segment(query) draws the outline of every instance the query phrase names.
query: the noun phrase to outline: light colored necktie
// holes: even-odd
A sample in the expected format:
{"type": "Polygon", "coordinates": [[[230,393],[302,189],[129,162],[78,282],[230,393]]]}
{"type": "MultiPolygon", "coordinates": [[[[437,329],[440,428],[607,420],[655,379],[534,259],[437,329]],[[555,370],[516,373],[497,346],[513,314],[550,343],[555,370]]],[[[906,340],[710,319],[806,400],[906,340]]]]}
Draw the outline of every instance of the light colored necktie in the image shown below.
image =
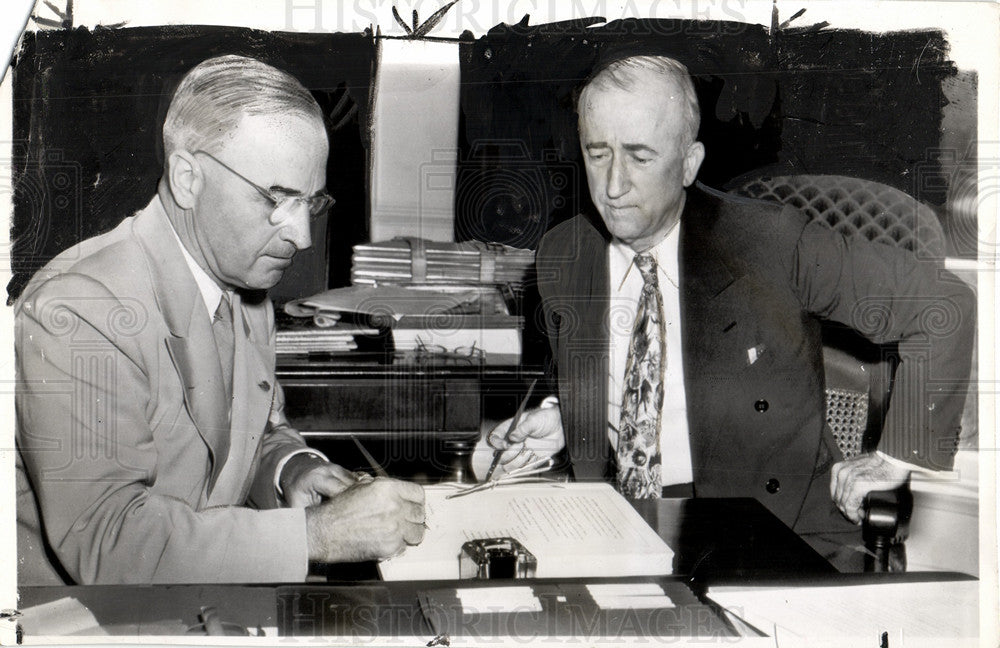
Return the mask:
{"type": "Polygon", "coordinates": [[[234,360],[234,335],[232,306],[228,292],[224,291],[213,320],[213,331],[217,345],[227,401],[231,403],[232,397],[233,366],[234,360]]]}
{"type": "Polygon", "coordinates": [[[626,364],[617,450],[618,486],[623,495],[632,498],[652,498],[661,496],[661,460],[659,434],[664,393],[664,371],[666,364],[665,332],[662,299],[658,286],[656,262],[651,255],[636,255],[635,264],[642,276],[644,283],[638,303],[626,364]]]}

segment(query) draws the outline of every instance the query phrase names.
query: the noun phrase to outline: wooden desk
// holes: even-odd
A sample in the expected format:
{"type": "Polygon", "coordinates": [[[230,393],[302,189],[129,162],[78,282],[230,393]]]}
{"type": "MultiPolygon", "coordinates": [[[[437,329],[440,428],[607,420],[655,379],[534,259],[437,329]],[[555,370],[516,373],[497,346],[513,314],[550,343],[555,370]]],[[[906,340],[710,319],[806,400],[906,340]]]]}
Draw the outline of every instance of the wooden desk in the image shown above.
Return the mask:
{"type": "Polygon", "coordinates": [[[468,458],[479,436],[484,419],[502,419],[512,414],[531,380],[542,377],[541,368],[487,365],[471,360],[430,355],[354,352],[327,356],[279,356],[276,374],[284,389],[288,419],[312,445],[324,450],[331,447],[341,464],[353,469],[366,467],[363,461],[349,466],[353,446],[336,444],[352,436],[363,438],[376,458],[388,465],[389,473],[414,479],[414,471],[458,481],[468,481],[468,458]],[[417,443],[429,448],[428,453],[418,452],[417,443]]]}
{"type": "Polygon", "coordinates": [[[674,574],[685,574],[696,591],[721,579],[730,582],[768,577],[833,574],[838,572],[835,568],[756,500],[751,498],[718,499],[696,498],[685,499],[636,500],[631,503],[650,525],[675,552],[674,574]]]}
{"type": "Polygon", "coordinates": [[[431,436],[437,438],[462,438],[479,431],[482,415],[492,408],[512,402],[511,413],[516,409],[518,398],[531,380],[542,376],[542,369],[517,365],[485,365],[474,361],[428,355],[369,353],[347,353],[309,358],[300,356],[279,357],[275,373],[285,390],[287,414],[306,438],[341,437],[352,434],[363,437],[395,435],[431,436]]]}
{"type": "MultiPolygon", "coordinates": [[[[543,579],[503,582],[508,585],[530,585],[547,610],[545,615],[473,619],[465,630],[480,636],[498,628],[517,632],[584,633],[671,636],[726,636],[733,631],[712,608],[696,598],[705,585],[718,581],[732,582],[752,578],[812,577],[825,578],[836,576],[833,568],[754,499],[697,499],[689,500],[647,500],[633,504],[675,552],[675,576],[621,579],[543,579]],[[659,583],[677,608],[631,614],[597,610],[583,585],[594,582],[659,583]],[[565,597],[569,607],[558,607],[559,596],[565,597]]],[[[276,586],[197,585],[173,586],[26,587],[21,590],[22,609],[70,595],[84,603],[108,632],[115,634],[184,634],[187,628],[197,625],[201,606],[215,606],[222,620],[248,628],[278,627],[285,633],[309,636],[324,634],[434,637],[436,628],[430,628],[418,602],[418,594],[431,591],[450,616],[441,623],[456,623],[454,604],[447,593],[458,587],[496,586],[500,581],[455,581],[391,583],[368,580],[352,582],[340,581],[276,586]]],[[[375,576],[372,563],[349,567],[356,574],[375,576]]],[[[347,572],[333,566],[329,572],[333,578],[343,578],[347,572]]]]}

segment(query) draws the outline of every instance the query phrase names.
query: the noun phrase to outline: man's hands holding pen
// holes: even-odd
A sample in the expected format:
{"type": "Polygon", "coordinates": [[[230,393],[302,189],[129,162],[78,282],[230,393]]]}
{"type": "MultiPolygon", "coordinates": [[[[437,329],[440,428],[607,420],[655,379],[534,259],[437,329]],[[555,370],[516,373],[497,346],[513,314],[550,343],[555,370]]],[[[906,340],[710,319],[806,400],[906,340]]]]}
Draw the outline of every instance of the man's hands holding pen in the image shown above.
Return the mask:
{"type": "Polygon", "coordinates": [[[322,562],[347,562],[384,559],[400,553],[406,546],[420,544],[424,534],[424,493],[422,487],[416,484],[384,477],[373,478],[366,473],[354,473],[313,454],[304,453],[292,457],[283,469],[280,482],[286,503],[292,507],[305,507],[306,516],[308,552],[310,560],[322,562]]]}
{"type": "Polygon", "coordinates": [[[417,545],[422,541],[425,529],[424,491],[418,484],[382,477],[358,480],[336,495],[321,503],[305,508],[309,559],[327,563],[386,559],[401,553],[407,545],[417,545]]]}
{"type": "Polygon", "coordinates": [[[524,414],[516,427],[508,433],[512,419],[508,419],[498,424],[478,443],[473,460],[473,468],[476,475],[481,478],[485,475],[492,459],[494,450],[503,450],[498,469],[508,473],[531,462],[551,457],[566,445],[558,406],[550,406],[530,410],[524,414]]]}
{"type": "Polygon", "coordinates": [[[292,457],[285,466],[281,474],[280,484],[284,499],[288,506],[301,508],[319,503],[342,492],[358,480],[353,473],[314,454],[302,453],[292,457]]]}

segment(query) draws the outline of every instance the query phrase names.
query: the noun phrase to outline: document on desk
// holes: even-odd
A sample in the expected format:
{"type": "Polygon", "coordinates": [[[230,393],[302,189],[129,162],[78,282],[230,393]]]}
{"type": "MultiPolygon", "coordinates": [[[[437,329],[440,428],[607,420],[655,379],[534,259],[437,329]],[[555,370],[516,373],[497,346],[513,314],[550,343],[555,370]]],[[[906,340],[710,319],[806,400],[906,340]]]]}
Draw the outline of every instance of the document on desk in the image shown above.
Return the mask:
{"type": "Polygon", "coordinates": [[[438,580],[458,578],[461,547],[465,541],[497,537],[514,537],[537,558],[536,578],[664,575],[672,573],[673,552],[623,497],[606,483],[560,483],[507,485],[450,499],[445,496],[456,491],[454,486],[442,485],[425,487],[427,532],[420,546],[410,547],[401,555],[379,564],[384,580],[438,580]]]}
{"type": "Polygon", "coordinates": [[[749,587],[745,586],[714,586],[709,589],[708,598],[765,634],[779,639],[790,636],[815,638],[858,637],[869,639],[887,632],[892,640],[900,636],[915,638],[976,637],[979,627],[979,582],[975,580],[935,581],[925,582],[904,582],[857,585],[749,587]]]}

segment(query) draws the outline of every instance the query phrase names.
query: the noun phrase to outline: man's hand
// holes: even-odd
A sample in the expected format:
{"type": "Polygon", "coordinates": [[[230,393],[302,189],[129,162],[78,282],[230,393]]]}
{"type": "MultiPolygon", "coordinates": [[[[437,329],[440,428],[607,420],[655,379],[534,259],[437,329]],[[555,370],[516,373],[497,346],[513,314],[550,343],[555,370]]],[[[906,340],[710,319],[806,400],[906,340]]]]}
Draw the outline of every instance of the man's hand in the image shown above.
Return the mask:
{"type": "Polygon", "coordinates": [[[318,504],[326,498],[332,497],[342,492],[357,481],[354,474],[338,465],[327,462],[315,454],[303,453],[291,457],[282,470],[280,482],[284,499],[289,507],[303,507],[318,504]]]}
{"type": "Polygon", "coordinates": [[[330,563],[385,559],[401,553],[407,545],[418,545],[424,537],[424,491],[420,485],[388,478],[377,478],[369,481],[358,482],[323,503],[306,508],[308,551],[310,560],[330,563]]]}
{"type": "Polygon", "coordinates": [[[833,500],[845,516],[857,525],[862,521],[864,513],[862,506],[865,497],[870,491],[892,490],[903,484],[909,476],[910,471],[887,461],[873,453],[856,457],[836,464],[832,467],[830,491],[833,500]]]}
{"type": "Polygon", "coordinates": [[[484,478],[496,449],[504,450],[498,470],[510,471],[534,461],[551,457],[562,449],[565,443],[559,407],[546,407],[532,410],[524,415],[516,428],[507,435],[512,419],[505,420],[493,428],[477,445],[473,459],[473,470],[478,477],[484,478]]]}

